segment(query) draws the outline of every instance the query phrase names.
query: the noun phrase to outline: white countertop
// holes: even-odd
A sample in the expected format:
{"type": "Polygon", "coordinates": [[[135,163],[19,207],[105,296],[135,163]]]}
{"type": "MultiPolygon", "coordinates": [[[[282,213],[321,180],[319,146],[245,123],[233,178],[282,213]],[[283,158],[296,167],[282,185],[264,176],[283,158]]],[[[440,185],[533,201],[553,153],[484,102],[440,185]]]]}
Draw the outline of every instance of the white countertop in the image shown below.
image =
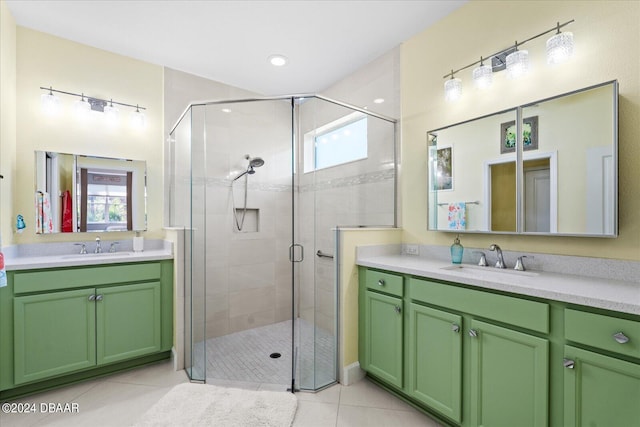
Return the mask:
{"type": "Polygon", "coordinates": [[[362,266],[464,284],[494,290],[599,308],[638,315],[640,315],[640,284],[633,282],[534,271],[518,272],[513,270],[501,271],[491,267],[480,267],[469,264],[462,264],[463,268],[455,269],[452,264],[441,261],[430,260],[424,257],[407,255],[387,255],[365,256],[358,255],[356,263],[362,266]]]}
{"type": "Polygon", "coordinates": [[[142,252],[131,252],[125,251],[113,253],[90,254],[28,256],[18,256],[5,259],[5,270],[10,271],[25,270],[45,268],[53,268],[90,265],[100,265],[121,263],[173,259],[173,254],[169,248],[160,249],[146,250],[142,252]]]}

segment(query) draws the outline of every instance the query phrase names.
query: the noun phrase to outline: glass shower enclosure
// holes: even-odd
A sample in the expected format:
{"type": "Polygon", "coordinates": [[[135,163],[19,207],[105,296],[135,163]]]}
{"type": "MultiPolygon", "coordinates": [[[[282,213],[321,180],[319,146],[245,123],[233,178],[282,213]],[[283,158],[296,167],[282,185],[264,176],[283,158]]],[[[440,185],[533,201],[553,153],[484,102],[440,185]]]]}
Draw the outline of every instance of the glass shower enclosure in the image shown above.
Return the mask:
{"type": "Polygon", "coordinates": [[[276,384],[292,390],[317,390],[338,381],[339,300],[337,231],[339,227],[396,226],[396,121],[319,95],[215,101],[190,105],[172,131],[169,140],[170,187],[169,192],[170,226],[184,229],[184,283],[175,284],[184,288],[185,369],[192,380],[214,383],[218,380],[276,384]]]}

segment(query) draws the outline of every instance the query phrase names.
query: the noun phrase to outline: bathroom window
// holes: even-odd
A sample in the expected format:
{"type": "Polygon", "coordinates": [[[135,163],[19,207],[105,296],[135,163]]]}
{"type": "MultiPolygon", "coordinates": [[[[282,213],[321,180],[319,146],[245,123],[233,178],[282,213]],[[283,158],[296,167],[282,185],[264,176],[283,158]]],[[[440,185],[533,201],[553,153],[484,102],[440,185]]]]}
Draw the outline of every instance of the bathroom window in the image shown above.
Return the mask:
{"type": "Polygon", "coordinates": [[[367,116],[357,112],[346,116],[305,134],[305,173],[367,158],[367,116]]]}

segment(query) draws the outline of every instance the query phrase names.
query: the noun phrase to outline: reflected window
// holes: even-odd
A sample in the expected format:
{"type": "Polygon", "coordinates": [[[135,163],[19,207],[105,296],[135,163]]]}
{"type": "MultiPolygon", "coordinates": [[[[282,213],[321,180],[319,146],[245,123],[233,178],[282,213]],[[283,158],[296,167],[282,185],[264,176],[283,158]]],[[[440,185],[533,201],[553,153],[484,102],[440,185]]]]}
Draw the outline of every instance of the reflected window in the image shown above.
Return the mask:
{"type": "Polygon", "coordinates": [[[79,221],[79,231],[122,231],[131,230],[131,206],[129,199],[131,184],[131,173],[103,172],[95,172],[82,168],[80,176],[78,192],[81,209],[79,221]]]}

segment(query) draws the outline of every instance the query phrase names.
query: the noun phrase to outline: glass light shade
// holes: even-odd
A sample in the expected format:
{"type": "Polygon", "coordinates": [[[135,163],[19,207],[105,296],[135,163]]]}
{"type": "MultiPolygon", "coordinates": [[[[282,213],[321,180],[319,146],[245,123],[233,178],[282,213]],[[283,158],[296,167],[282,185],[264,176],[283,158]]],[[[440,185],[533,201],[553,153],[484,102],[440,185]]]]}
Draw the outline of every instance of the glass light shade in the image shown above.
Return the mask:
{"type": "Polygon", "coordinates": [[[74,114],[77,118],[82,119],[86,117],[91,110],[91,107],[88,101],[83,98],[83,99],[74,102],[73,109],[74,114]]]}
{"type": "Polygon", "coordinates": [[[528,50],[518,50],[506,56],[506,62],[507,74],[508,78],[513,79],[519,78],[527,73],[529,69],[529,65],[528,50]]]}
{"type": "Polygon", "coordinates": [[[489,87],[492,83],[492,79],[493,75],[492,68],[490,65],[480,65],[474,69],[472,74],[475,85],[479,88],[484,89],[489,87]]]}
{"type": "Polygon", "coordinates": [[[561,32],[549,38],[546,43],[547,63],[551,65],[562,63],[571,57],[573,53],[573,33],[569,32],[561,32]]]}
{"type": "Polygon", "coordinates": [[[119,111],[117,108],[111,105],[112,106],[105,106],[104,108],[104,112],[106,120],[112,125],[114,125],[117,123],[119,111]]]}
{"type": "Polygon", "coordinates": [[[51,93],[41,94],[41,107],[43,112],[49,115],[55,115],[59,113],[61,108],[60,99],[51,93]]]}
{"type": "Polygon", "coordinates": [[[130,115],[130,123],[133,128],[137,129],[141,129],[145,127],[146,120],[144,113],[141,112],[137,110],[137,111],[132,112],[130,115]]]}
{"type": "Polygon", "coordinates": [[[444,85],[445,95],[445,100],[450,102],[458,100],[461,96],[462,92],[462,81],[458,78],[453,78],[445,81],[444,85]]]}

